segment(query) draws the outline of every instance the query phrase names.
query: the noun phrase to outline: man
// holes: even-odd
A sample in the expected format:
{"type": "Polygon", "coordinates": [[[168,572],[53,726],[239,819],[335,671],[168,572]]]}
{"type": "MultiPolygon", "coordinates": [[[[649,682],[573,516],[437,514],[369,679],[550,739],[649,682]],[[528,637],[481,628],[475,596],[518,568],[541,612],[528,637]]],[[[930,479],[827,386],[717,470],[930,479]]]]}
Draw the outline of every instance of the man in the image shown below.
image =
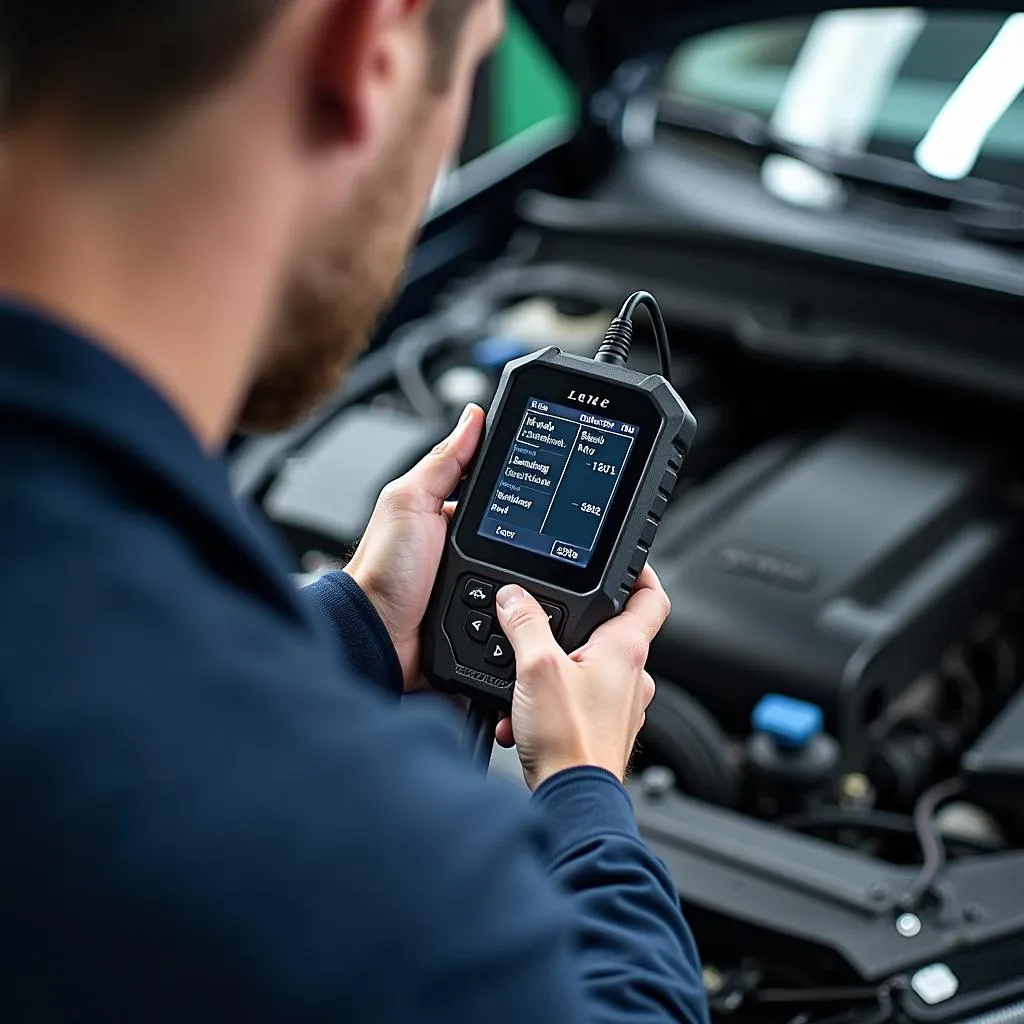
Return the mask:
{"type": "Polygon", "coordinates": [[[445,538],[448,496],[481,438],[482,411],[470,408],[454,435],[384,494],[351,566],[303,595],[292,589],[279,550],[231,497],[220,455],[234,424],[269,430],[289,423],[335,387],[394,289],[439,167],[457,142],[475,69],[503,28],[499,0],[5,0],[0,15],[0,445],[0,548],[4,601],[0,638],[0,801],[2,825],[0,1016],[5,1021],[347,1021],[469,1024],[705,1020],[697,958],[667,873],[642,845],[621,780],[654,685],[643,671],[648,647],[668,611],[656,576],[646,573],[626,611],[570,658],[557,648],[538,605],[518,587],[500,593],[500,613],[521,667],[516,706],[497,739],[518,748],[532,800],[487,784],[466,766],[452,709],[430,697],[398,703],[418,683],[419,627],[445,538]]]}

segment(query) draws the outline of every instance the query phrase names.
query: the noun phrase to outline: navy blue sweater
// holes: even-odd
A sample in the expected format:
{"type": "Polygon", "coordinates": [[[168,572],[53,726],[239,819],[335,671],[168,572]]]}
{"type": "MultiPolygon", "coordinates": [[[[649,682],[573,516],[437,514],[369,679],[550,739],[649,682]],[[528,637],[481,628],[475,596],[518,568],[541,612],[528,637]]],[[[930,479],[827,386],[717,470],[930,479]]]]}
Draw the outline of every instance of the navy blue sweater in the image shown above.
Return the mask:
{"type": "Polygon", "coordinates": [[[0,304],[0,833],[0,1019],[6,1021],[309,1021],[462,1024],[705,1021],[699,962],[666,869],[643,846],[623,787],[594,768],[569,771],[549,781],[531,798],[478,777],[463,761],[455,712],[433,699],[401,703],[397,657],[372,606],[348,576],[331,575],[305,595],[293,589],[276,542],[233,499],[222,463],[205,455],[183,423],[151,388],[88,341],[32,313],[0,304]]]}

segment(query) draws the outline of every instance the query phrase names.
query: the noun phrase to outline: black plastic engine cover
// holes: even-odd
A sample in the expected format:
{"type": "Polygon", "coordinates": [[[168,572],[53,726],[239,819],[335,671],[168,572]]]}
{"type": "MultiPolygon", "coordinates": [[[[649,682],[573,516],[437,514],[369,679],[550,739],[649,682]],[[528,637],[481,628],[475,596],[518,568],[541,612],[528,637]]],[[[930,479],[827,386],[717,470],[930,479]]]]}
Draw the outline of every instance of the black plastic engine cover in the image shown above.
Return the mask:
{"type": "Polygon", "coordinates": [[[961,764],[971,790],[983,795],[987,807],[994,805],[1018,812],[1024,811],[1024,690],[1021,690],[974,745],[965,753],[961,764]]]}
{"type": "Polygon", "coordinates": [[[939,961],[948,963],[962,982],[956,1000],[931,1008],[909,995],[901,1007],[914,1020],[940,1022],[963,1019],[997,999],[1017,999],[1024,993],[1020,956],[1024,934],[1024,893],[1018,881],[1024,868],[1024,852],[1018,851],[960,859],[949,864],[943,874],[947,902],[919,907],[920,933],[910,941],[895,928],[903,897],[918,876],[918,866],[896,865],[672,792],[647,793],[642,782],[629,787],[644,838],[671,871],[685,909],[708,958],[722,952],[799,965],[844,983],[875,982],[939,961]]]}
{"type": "Polygon", "coordinates": [[[673,614],[652,654],[652,666],[659,674],[684,686],[730,727],[744,731],[755,703],[767,692],[783,693],[818,704],[825,712],[827,728],[841,740],[846,770],[864,768],[866,723],[939,659],[985,607],[1000,595],[1011,567],[1015,528],[1002,499],[1003,480],[991,456],[884,422],[859,422],[818,438],[792,438],[774,442],[746,457],[667,518],[651,558],[673,600],[673,614]]]}

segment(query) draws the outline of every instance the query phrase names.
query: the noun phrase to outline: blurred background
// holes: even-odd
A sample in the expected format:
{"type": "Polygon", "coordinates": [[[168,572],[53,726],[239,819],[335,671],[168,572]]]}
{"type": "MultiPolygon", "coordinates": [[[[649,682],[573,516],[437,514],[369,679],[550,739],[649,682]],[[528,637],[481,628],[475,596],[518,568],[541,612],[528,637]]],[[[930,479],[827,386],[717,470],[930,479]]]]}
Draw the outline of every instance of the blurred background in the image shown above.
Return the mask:
{"type": "MultiPolygon", "coordinates": [[[[902,1021],[1024,1024],[1024,637],[1024,14],[1013,10],[910,7],[833,10],[808,2],[759,5],[723,2],[525,0],[511,10],[509,35],[481,74],[461,160],[440,185],[399,305],[337,398],[305,425],[278,438],[239,440],[231,459],[237,489],[259,501],[308,575],[346,563],[383,485],[406,470],[452,427],[467,401],[488,406],[507,361],[548,346],[591,356],[625,296],[642,287],[656,293],[669,323],[677,388],[696,414],[700,430],[650,556],[674,603],[650,661],[660,686],[636,760],[632,792],[643,831],[670,867],[708,963],[706,982],[718,1018],[769,1024],[902,1021]]],[[[641,371],[658,367],[653,340],[641,322],[630,362],[641,371]]]]}
{"type": "MultiPolygon", "coordinates": [[[[1024,100],[1012,84],[1019,76],[1021,28],[1004,29],[1008,17],[1002,12],[927,12],[917,7],[836,12],[813,16],[764,20],[711,32],[680,45],[669,60],[663,84],[667,96],[761,116],[794,141],[840,146],[924,163],[924,169],[951,177],[973,174],[1014,185],[1024,184],[1024,100]],[[1010,65],[1005,84],[995,80],[968,103],[960,121],[939,129],[957,135],[964,150],[955,166],[943,155],[942,140],[933,138],[918,152],[943,108],[1002,31],[1010,65]]],[[[577,115],[578,91],[520,14],[512,8],[506,40],[482,73],[462,160],[470,160],[544,122],[572,122],[577,115]]]]}

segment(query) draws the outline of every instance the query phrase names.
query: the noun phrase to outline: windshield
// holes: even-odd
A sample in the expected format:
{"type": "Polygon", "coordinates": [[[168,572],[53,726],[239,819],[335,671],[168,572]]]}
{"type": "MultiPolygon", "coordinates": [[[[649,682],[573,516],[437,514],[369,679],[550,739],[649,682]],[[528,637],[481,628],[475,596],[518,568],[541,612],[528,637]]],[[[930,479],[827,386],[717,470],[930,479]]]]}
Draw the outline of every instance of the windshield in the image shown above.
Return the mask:
{"type": "Polygon", "coordinates": [[[973,176],[1024,188],[1024,13],[928,13],[914,7],[864,11],[835,11],[817,17],[758,22],[709,33],[689,41],[673,57],[666,73],[665,92],[686,101],[753,113],[765,118],[777,134],[794,142],[849,153],[873,153],[912,162],[935,177],[953,181],[973,176]]]}

